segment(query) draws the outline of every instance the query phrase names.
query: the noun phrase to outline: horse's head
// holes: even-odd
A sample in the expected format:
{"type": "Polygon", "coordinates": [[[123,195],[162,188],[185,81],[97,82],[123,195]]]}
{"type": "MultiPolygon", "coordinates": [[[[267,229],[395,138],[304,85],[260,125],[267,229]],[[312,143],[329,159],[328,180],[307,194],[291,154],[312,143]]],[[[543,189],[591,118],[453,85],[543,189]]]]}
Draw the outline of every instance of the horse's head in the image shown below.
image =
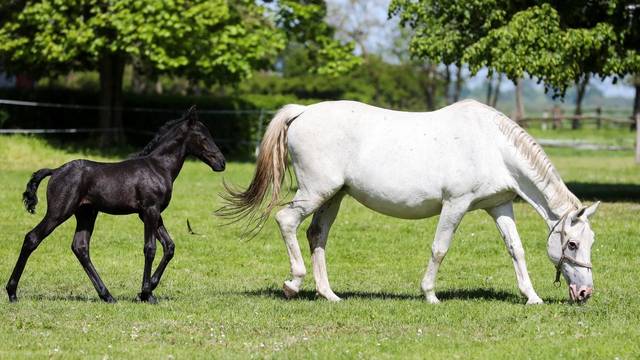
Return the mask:
{"type": "Polygon", "coordinates": [[[184,124],[186,132],[185,143],[188,154],[195,156],[208,165],[215,171],[223,171],[225,168],[225,158],[213,140],[212,136],[207,127],[201,122],[198,119],[195,106],[192,106],[185,116],[186,120],[184,124]]]}
{"type": "Polygon", "coordinates": [[[594,235],[588,219],[595,213],[599,205],[599,201],[590,206],[571,211],[563,216],[556,224],[549,234],[547,247],[549,259],[556,265],[556,282],[559,282],[559,277],[561,272],[569,286],[569,293],[571,301],[584,302],[591,296],[593,289],[593,282],[591,264],[591,250],[594,240],[594,235]]]}

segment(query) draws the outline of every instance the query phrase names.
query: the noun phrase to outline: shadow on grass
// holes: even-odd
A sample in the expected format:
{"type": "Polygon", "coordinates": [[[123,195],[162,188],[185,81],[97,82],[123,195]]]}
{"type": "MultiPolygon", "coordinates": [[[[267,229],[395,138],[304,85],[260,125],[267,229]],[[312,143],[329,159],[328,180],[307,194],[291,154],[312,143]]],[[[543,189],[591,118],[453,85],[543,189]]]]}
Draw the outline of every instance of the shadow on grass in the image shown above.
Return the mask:
{"type": "Polygon", "coordinates": [[[618,184],[596,183],[567,182],[567,186],[579,199],[610,201],[640,201],[640,185],[634,184],[618,184]]]}
{"type": "MultiPolygon", "coordinates": [[[[485,288],[475,288],[471,289],[454,289],[441,291],[437,292],[437,296],[441,301],[454,300],[473,300],[496,301],[502,301],[516,304],[520,304],[525,302],[524,298],[514,293],[485,288]]],[[[424,296],[421,294],[401,294],[386,292],[376,292],[354,291],[352,292],[338,292],[337,295],[343,299],[396,300],[424,301],[424,296]]],[[[234,292],[233,294],[248,296],[261,297],[286,300],[282,289],[276,288],[262,288],[264,289],[251,290],[240,292],[234,292]]],[[[295,299],[306,301],[321,299],[315,291],[301,290],[295,299]]],[[[551,300],[552,303],[560,301],[555,300],[551,300]]]]}
{"type": "MultiPolygon", "coordinates": [[[[97,296],[93,296],[74,294],[33,294],[23,297],[18,297],[18,303],[23,300],[38,301],[66,301],[73,302],[96,303],[103,303],[109,305],[97,296]]],[[[135,296],[125,296],[121,298],[116,298],[117,303],[131,303],[148,304],[141,301],[135,296]]],[[[175,301],[175,298],[164,296],[158,296],[154,294],[159,303],[166,302],[175,301]]]]}

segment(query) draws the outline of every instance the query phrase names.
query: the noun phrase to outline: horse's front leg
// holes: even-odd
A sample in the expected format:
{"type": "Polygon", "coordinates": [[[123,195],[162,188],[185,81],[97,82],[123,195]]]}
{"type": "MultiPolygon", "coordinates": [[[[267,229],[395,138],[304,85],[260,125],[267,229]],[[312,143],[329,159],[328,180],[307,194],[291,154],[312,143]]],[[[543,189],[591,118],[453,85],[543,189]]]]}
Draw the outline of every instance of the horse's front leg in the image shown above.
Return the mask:
{"type": "Polygon", "coordinates": [[[163,224],[161,216],[159,220],[159,225],[156,234],[158,239],[161,243],[163,247],[163,256],[157,268],[151,278],[151,287],[153,291],[158,285],[165,269],[168,264],[174,255],[175,244],[172,240],[163,224]]]}
{"type": "Polygon", "coordinates": [[[141,217],[144,223],[144,241],[145,239],[144,250],[145,262],[144,266],[141,292],[139,295],[139,300],[151,303],[157,303],[156,299],[152,294],[153,288],[151,284],[151,274],[152,266],[156,251],[156,232],[160,218],[160,213],[154,206],[146,209],[142,212],[141,217]]]}
{"type": "Polygon", "coordinates": [[[469,207],[470,201],[465,198],[460,198],[443,201],[443,204],[432,248],[432,254],[424,277],[421,286],[428,302],[433,304],[440,303],[435,294],[435,286],[438,269],[446,254],[450,246],[455,231],[469,207]]]}
{"type": "Polygon", "coordinates": [[[542,299],[536,293],[531,282],[526,265],[524,251],[516,226],[512,202],[509,202],[487,210],[488,213],[493,217],[506,245],[508,251],[512,258],[520,292],[528,299],[527,304],[539,304],[543,303],[542,299]]]}

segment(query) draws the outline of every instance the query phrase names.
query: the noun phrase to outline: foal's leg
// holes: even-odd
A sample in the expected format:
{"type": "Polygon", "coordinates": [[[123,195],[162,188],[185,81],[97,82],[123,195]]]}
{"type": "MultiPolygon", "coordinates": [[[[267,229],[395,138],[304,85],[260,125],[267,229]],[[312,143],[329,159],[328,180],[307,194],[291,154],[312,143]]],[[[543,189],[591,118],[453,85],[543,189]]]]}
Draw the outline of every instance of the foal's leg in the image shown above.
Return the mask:
{"type": "Polygon", "coordinates": [[[158,285],[165,269],[171,259],[173,258],[175,246],[172,240],[163,224],[162,218],[160,216],[159,221],[159,225],[157,230],[156,235],[163,247],[163,256],[157,268],[151,278],[151,290],[154,290],[158,285]]]}
{"type": "Polygon", "coordinates": [[[533,288],[526,266],[524,250],[516,227],[513,209],[512,202],[508,202],[499,206],[486,210],[493,217],[506,245],[508,251],[512,258],[520,292],[528,298],[527,304],[539,304],[543,302],[533,288]]]}
{"type": "Polygon", "coordinates": [[[339,301],[340,299],[331,289],[328,278],[325,256],[325,252],[326,244],[329,232],[338,212],[344,193],[338,193],[324,204],[314,213],[312,221],[307,231],[307,237],[309,242],[311,253],[313,269],[317,293],[328,300],[333,301],[339,301]]]}
{"type": "Polygon", "coordinates": [[[285,297],[290,298],[294,297],[299,291],[303,281],[306,271],[296,235],[296,232],[301,222],[325,202],[327,198],[331,197],[335,192],[332,193],[325,197],[302,190],[298,190],[293,200],[284,208],[277,213],[275,217],[279,225],[281,233],[286,245],[290,261],[292,280],[285,281],[283,286],[285,297]]]}
{"type": "Polygon", "coordinates": [[[424,277],[421,286],[428,302],[434,304],[439,302],[435,294],[435,286],[438,269],[446,254],[450,246],[454,233],[463,217],[467,211],[470,203],[467,199],[451,199],[453,200],[444,201],[436,231],[435,238],[432,247],[432,254],[424,277]]]}
{"type": "Polygon", "coordinates": [[[100,298],[106,302],[111,303],[115,303],[116,301],[109,292],[100,277],[91,261],[89,249],[90,240],[94,227],[95,222],[98,212],[93,208],[87,206],[81,206],[78,210],[75,215],[77,223],[76,229],[72,245],[72,250],[78,259],[86,273],[90,279],[100,298]]]}
{"type": "Polygon", "coordinates": [[[13,302],[17,301],[16,291],[20,279],[29,257],[36,249],[39,245],[55,228],[68,219],[71,214],[63,213],[58,213],[57,215],[53,215],[48,211],[44,218],[36,227],[26,234],[20,254],[10,278],[7,283],[6,288],[10,301],[13,302]]]}
{"type": "Polygon", "coordinates": [[[160,217],[160,213],[155,207],[151,207],[144,210],[141,216],[144,222],[144,236],[145,240],[144,251],[145,261],[143,273],[143,278],[141,292],[139,295],[139,300],[151,303],[157,303],[156,299],[152,294],[152,288],[150,279],[153,261],[155,256],[156,248],[156,231],[158,227],[160,217]]]}

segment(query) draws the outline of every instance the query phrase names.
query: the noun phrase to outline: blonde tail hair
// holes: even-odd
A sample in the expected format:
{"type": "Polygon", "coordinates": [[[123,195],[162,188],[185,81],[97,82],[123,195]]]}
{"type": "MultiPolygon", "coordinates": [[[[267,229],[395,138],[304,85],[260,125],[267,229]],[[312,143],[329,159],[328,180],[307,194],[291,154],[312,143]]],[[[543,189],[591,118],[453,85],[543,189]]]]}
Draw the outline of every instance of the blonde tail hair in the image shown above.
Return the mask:
{"type": "Polygon", "coordinates": [[[244,233],[258,233],[274,208],[280,205],[281,187],[287,167],[288,150],[287,145],[287,131],[289,126],[307,107],[290,103],[279,110],[270,122],[260,145],[254,176],[248,188],[243,191],[234,189],[224,182],[225,193],[220,194],[226,204],[216,211],[216,215],[228,218],[233,222],[246,219],[249,226],[244,233]],[[265,200],[270,191],[271,195],[269,199],[265,200]]]}

